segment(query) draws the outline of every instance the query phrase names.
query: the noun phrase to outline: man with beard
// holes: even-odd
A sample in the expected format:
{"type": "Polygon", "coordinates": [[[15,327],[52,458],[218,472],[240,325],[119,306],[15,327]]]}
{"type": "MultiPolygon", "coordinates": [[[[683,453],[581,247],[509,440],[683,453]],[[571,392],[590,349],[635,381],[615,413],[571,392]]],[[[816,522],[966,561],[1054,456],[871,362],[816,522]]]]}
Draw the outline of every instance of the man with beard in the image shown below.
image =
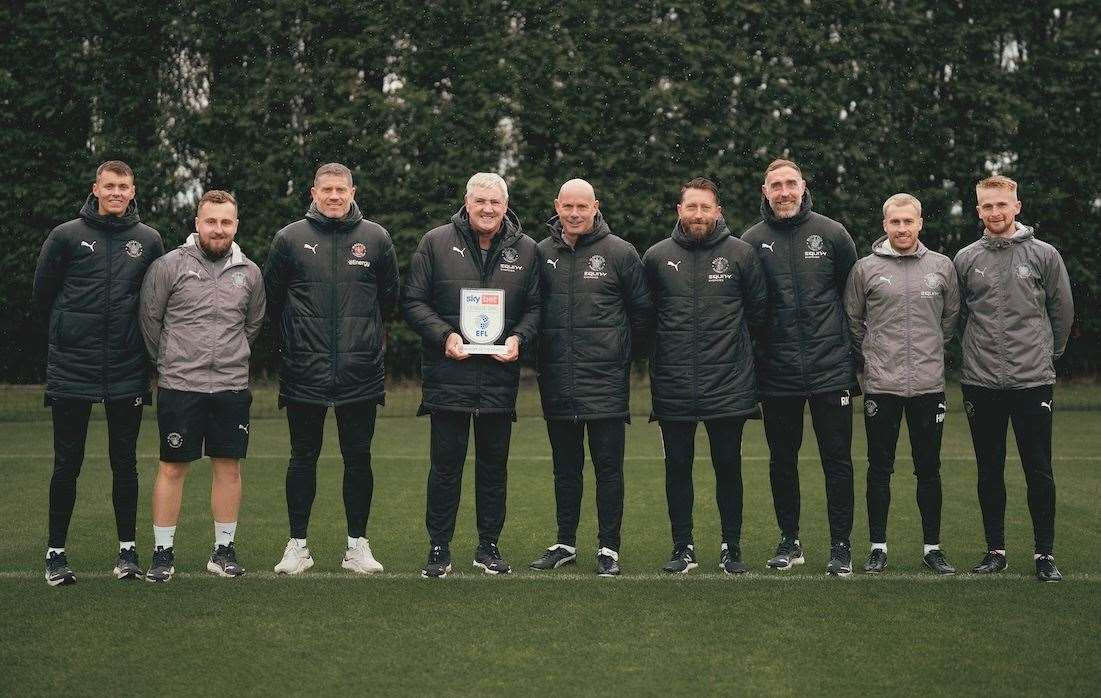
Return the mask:
{"type": "Polygon", "coordinates": [[[940,451],[947,405],[944,389],[944,346],[953,335],[959,311],[959,292],[955,271],[948,257],[927,249],[919,240],[923,222],[919,200],[904,192],[888,198],[883,206],[883,228],[886,234],[873,244],[871,254],[857,261],[849,277],[844,298],[854,356],[863,367],[864,417],[868,445],[867,504],[871,549],[863,571],[880,574],[887,566],[887,520],[891,497],[890,488],[901,421],[905,413],[917,482],[916,496],[923,526],[923,565],[941,576],[956,573],[940,548],[941,504],[940,451]]]}
{"type": "Polygon", "coordinates": [[[327,410],[334,409],[344,466],[343,495],[348,537],[341,567],[363,575],[383,571],[383,567],[374,557],[366,535],[374,485],[371,463],[371,448],[378,406],[384,402],[384,322],[397,301],[399,281],[395,251],[387,230],[362,216],[356,202],[351,170],[340,163],[329,163],[318,168],[311,191],[312,201],[305,218],[283,228],[275,236],[264,272],[269,314],[280,358],[280,406],[286,408],[292,451],[286,475],[286,497],[291,535],[275,571],[281,574],[299,574],[315,564],[307,545],[307,530],[316,490],[316,472],[327,410]]]}
{"type": "Polygon", "coordinates": [[[853,518],[853,468],[851,458],[852,414],[851,398],[857,388],[842,300],[845,284],[857,256],[852,238],[840,223],[812,211],[811,197],[798,165],[788,160],[774,160],[766,169],[761,202],[762,221],[748,229],[742,237],[758,254],[768,283],[770,312],[768,325],[758,349],[759,382],[765,429],[770,452],[770,479],[781,540],[767,566],[784,571],[805,561],[799,536],[800,496],[797,463],[803,436],[804,405],[808,404],[824,470],[831,545],[827,573],[833,576],[851,575],[850,537],[853,518]]]}
{"type": "Polygon", "coordinates": [[[214,519],[215,544],[206,569],[221,577],[238,577],[245,573],[236,556],[234,541],[241,498],[240,459],[246,456],[249,433],[249,408],[252,400],[248,385],[251,346],[262,326],[266,297],[259,269],[233,241],[238,227],[237,206],[232,194],[214,189],[203,194],[198,204],[194,233],[180,246],[152,264],[141,288],[140,324],[149,356],[156,364],[158,379],[157,405],[160,436],[160,461],[153,494],[154,554],[146,580],[158,583],[168,582],[174,574],[174,536],[181,506],[184,482],[190,463],[206,455],[212,460],[211,508],[214,519]]]}
{"type": "Polygon", "coordinates": [[[474,425],[478,543],[474,556],[474,566],[490,575],[512,572],[497,547],[505,516],[507,461],[518,386],[520,352],[530,349],[537,333],[541,305],[535,242],[521,231],[519,219],[508,206],[507,184],[494,173],[477,173],[467,182],[464,206],[445,224],[426,233],[413,257],[402,295],[403,318],[422,337],[422,402],[417,415],[431,415],[431,463],[427,489],[426,524],[431,546],[422,577],[441,578],[451,571],[450,541],[453,537],[471,421],[474,425]],[[503,354],[472,354],[464,350],[464,337],[459,331],[464,289],[479,292],[472,295],[503,302],[503,354]],[[482,294],[482,290],[503,292],[501,299],[493,293],[482,294]]]}
{"type": "Polygon", "coordinates": [[[1034,557],[1037,579],[1049,583],[1063,579],[1053,557],[1055,513],[1055,487],[1051,462],[1055,372],[1054,363],[1065,351],[1075,313],[1068,274],[1058,250],[1035,237],[1033,229],[1015,220],[1021,210],[1016,181],[996,175],[977,183],[977,213],[984,227],[981,238],[959,251],[954,260],[962,297],[961,318],[962,367],[960,380],[978,468],[977,489],[988,551],[971,572],[982,574],[999,573],[1007,568],[1004,522],[1006,499],[1004,476],[1007,428],[1011,422],[1026,482],[1027,499],[1034,532],[1034,557]]]}
{"type": "Polygon", "coordinates": [[[722,533],[718,566],[725,574],[740,574],[749,571],[741,556],[742,501],[741,444],[745,420],[757,411],[757,384],[751,334],[759,330],[767,318],[767,286],[759,263],[750,245],[731,235],[723,218],[716,185],[705,178],[696,178],[682,186],[677,221],[670,237],[652,246],[644,256],[645,271],[657,314],[657,329],[650,367],[653,408],[651,419],[659,421],[665,453],[667,502],[674,548],[664,571],[683,574],[698,566],[693,537],[693,492],[692,473],[696,427],[702,421],[708,433],[722,533]]]}
{"type": "Polygon", "coordinates": [[[539,379],[541,400],[552,452],[558,540],[529,566],[538,570],[554,569],[576,560],[576,535],[582,499],[585,431],[595,472],[598,525],[597,573],[603,577],[619,575],[620,531],[624,497],[623,468],[625,425],[629,420],[630,367],[632,352],[644,344],[652,321],[652,307],[639,255],[632,245],[611,232],[601,213],[591,184],[575,178],[563,184],[554,204],[557,215],[547,223],[552,233],[537,246],[543,300],[540,326],[539,379]]]}
{"type": "Polygon", "coordinates": [[[114,573],[118,579],[133,579],[142,576],[135,540],[138,482],[135,449],[144,405],[150,402],[148,366],[137,325],[138,290],[150,264],[164,253],[159,232],[141,223],[134,199],[136,190],[132,169],[122,161],[108,161],[99,166],[91,191],[77,218],[53,229],[43,244],[35,272],[33,294],[36,305],[49,319],[47,373],[45,404],[51,408],[53,421],[54,465],[50,484],[45,578],[50,587],[75,583],[76,577],[68,562],[65,549],[67,534],[76,499],[76,483],[83,463],[91,404],[102,401],[107,421],[109,462],[112,472],[112,496],[119,547],[114,573]]]}

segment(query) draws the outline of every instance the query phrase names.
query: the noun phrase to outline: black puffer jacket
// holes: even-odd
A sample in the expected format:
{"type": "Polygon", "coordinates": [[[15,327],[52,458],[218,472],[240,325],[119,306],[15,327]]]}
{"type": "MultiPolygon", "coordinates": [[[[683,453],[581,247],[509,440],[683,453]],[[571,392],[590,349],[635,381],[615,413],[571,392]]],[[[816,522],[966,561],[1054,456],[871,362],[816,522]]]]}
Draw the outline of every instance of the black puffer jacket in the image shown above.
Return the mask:
{"type": "Polygon", "coordinates": [[[121,217],[99,215],[97,199],[90,194],[80,212],[80,217],[56,227],[43,244],[35,272],[33,294],[36,304],[49,318],[46,399],[67,398],[95,401],[129,400],[140,396],[148,404],[150,396],[148,362],[137,316],[139,293],[148,266],[165,252],[159,232],[141,223],[133,201],[121,217]]]}
{"type": "Polygon", "coordinates": [[[652,246],[644,255],[644,264],[657,315],[655,344],[650,363],[653,404],[652,420],[693,421],[755,414],[758,397],[751,331],[758,332],[767,320],[767,285],[758,260],[749,245],[733,236],[721,216],[710,234],[699,240],[685,233],[678,220],[671,237],[652,246]]]}
{"type": "Polygon", "coordinates": [[[579,237],[573,249],[562,239],[562,225],[557,217],[550,219],[551,235],[538,244],[541,285],[543,300],[539,341],[539,382],[544,418],[577,420],[618,418],[629,420],[629,378],[632,347],[643,348],[652,326],[653,311],[640,258],[634,246],[612,233],[602,216],[598,213],[591,233],[579,237]]]}
{"type": "Polygon", "coordinates": [[[788,219],[776,218],[767,200],[762,199],[761,210],[763,220],[744,232],[741,238],[752,246],[761,262],[769,287],[770,312],[768,328],[758,353],[759,383],[762,396],[805,396],[841,390],[856,390],[855,372],[847,334],[847,323],[842,301],[847,278],[857,258],[854,241],[840,223],[811,211],[811,192],[805,191],[799,213],[788,219]]]}
{"type": "Polygon", "coordinates": [[[471,230],[467,213],[464,207],[452,217],[451,222],[427,232],[415,252],[402,293],[402,310],[405,320],[422,338],[422,403],[418,414],[440,411],[514,414],[520,371],[519,361],[502,363],[487,355],[474,355],[462,361],[448,359],[444,353],[445,340],[450,333],[460,331],[460,291],[464,288],[492,288],[505,290],[505,327],[498,344],[515,334],[520,340],[521,354],[531,349],[536,336],[541,304],[535,242],[521,231],[519,219],[509,208],[502,229],[494,238],[483,266],[479,261],[478,236],[471,230]]]}
{"type": "Polygon", "coordinates": [[[280,401],[335,405],[367,401],[382,402],[384,395],[384,318],[392,312],[400,289],[396,257],[390,235],[379,225],[364,218],[354,201],[348,214],[340,220],[322,215],[312,203],[304,219],[286,226],[275,235],[264,271],[269,316],[280,354],[280,401]]]}

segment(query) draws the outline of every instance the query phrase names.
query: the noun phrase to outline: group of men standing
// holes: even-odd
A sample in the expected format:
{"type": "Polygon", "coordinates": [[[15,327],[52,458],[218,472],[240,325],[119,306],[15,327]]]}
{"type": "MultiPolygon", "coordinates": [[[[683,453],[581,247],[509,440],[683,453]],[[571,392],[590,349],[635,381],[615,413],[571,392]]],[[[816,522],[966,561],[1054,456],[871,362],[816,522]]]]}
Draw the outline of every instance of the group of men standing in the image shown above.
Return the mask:
{"type": "Polygon", "coordinates": [[[576,561],[586,438],[596,474],[598,575],[618,576],[624,492],[623,462],[632,358],[649,356],[653,412],[662,434],[673,551],[664,571],[682,574],[698,566],[692,522],[694,435],[701,421],[708,433],[722,533],[717,566],[728,575],[749,571],[741,552],[742,507],[741,439],[745,421],[763,413],[779,542],[768,567],[785,571],[802,562],[798,460],[808,404],[825,477],[830,538],[829,575],[851,575],[854,489],[851,449],[853,399],[863,391],[868,448],[867,503],[871,548],[863,570],[876,574],[887,567],[886,524],[896,446],[903,414],[909,427],[924,541],[923,564],[939,575],[955,572],[940,547],[940,443],[948,401],[944,392],[944,346],[961,327],[963,396],[978,461],[978,490],[988,550],[974,573],[1004,571],[1005,437],[1011,419],[1026,476],[1038,579],[1054,582],[1054,485],[1051,466],[1053,363],[1065,347],[1073,314],[1068,276],[1057,251],[1015,220],[1021,206],[1013,180],[992,176],[976,186],[983,236],[950,260],[921,244],[921,203],[909,194],[892,195],[883,206],[884,233],[862,260],[843,225],[815,212],[799,166],[777,159],[764,172],[760,222],[736,237],[724,222],[717,186],[701,177],[683,185],[673,233],[641,256],[609,228],[591,184],[577,178],[561,185],[547,237],[538,243],[523,232],[501,176],[480,172],[469,179],[463,204],[449,222],[423,235],[401,288],[394,248],[387,232],[360,212],[350,169],[334,162],[317,169],[307,216],[276,233],[263,274],[234,243],[238,204],[228,192],[208,191],[198,202],[194,234],[166,255],[159,234],[138,221],[133,172],[119,160],[102,164],[80,217],[55,229],[44,243],[35,278],[35,298],[50,318],[46,401],[53,409],[55,464],[51,482],[46,579],[51,586],[76,582],[64,549],[93,401],[105,403],[120,551],[115,576],[165,582],[174,574],[174,538],[188,463],[210,456],[215,540],[207,569],[224,577],[244,574],[234,544],[249,426],[248,366],[251,348],[267,315],[280,357],[279,405],[286,410],[292,446],[285,484],[290,536],[275,572],[299,575],[315,564],[306,541],[326,412],[333,407],[344,464],[343,492],[348,534],[342,567],[363,574],[383,571],[366,538],[374,482],[370,456],[377,409],[384,399],[384,322],[396,306],[422,341],[422,404],[431,426],[426,522],[430,546],[422,577],[447,576],[471,425],[474,431],[477,543],[472,564],[489,575],[512,572],[497,545],[505,520],[507,463],[523,354],[534,352],[552,456],[557,522],[555,541],[529,567],[548,571],[576,561]],[[151,400],[147,368],[156,366],[160,461],[153,496],[153,565],[143,573],[134,543],[137,496],[136,444],[142,409],[151,400]],[[499,306],[498,346],[485,353],[465,331],[469,294],[499,306]]]}

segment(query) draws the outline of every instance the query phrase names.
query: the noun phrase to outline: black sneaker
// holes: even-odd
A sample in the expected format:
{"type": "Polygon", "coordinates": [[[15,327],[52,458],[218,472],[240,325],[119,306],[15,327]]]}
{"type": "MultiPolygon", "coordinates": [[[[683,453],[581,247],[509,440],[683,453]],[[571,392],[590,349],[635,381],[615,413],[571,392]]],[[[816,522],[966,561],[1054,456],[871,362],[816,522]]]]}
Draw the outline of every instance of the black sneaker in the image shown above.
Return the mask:
{"type": "Polygon", "coordinates": [[[971,572],[977,574],[991,574],[1005,571],[1008,567],[1008,563],[1005,555],[994,551],[988,551],[977,565],[972,568],[971,572]]]}
{"type": "Polygon", "coordinates": [[[782,536],[776,548],[775,556],[766,562],[768,567],[780,570],[786,570],[790,569],[794,566],[804,564],[803,550],[796,538],[792,537],[782,536]]]}
{"type": "Polygon", "coordinates": [[[1058,582],[1064,579],[1055,564],[1053,556],[1049,555],[1041,555],[1035,562],[1037,579],[1042,582],[1058,582]]]}
{"type": "Polygon", "coordinates": [[[146,581],[153,583],[165,583],[171,580],[174,573],[174,552],[172,547],[165,548],[157,545],[153,553],[153,558],[151,566],[145,576],[146,581]]]}
{"type": "Polygon", "coordinates": [[[242,566],[238,563],[235,548],[232,541],[227,545],[217,545],[214,549],[210,558],[207,564],[208,571],[222,577],[238,577],[244,575],[245,572],[242,566]]]}
{"type": "Polygon", "coordinates": [[[574,563],[576,559],[576,552],[570,552],[563,544],[555,544],[544,551],[543,555],[530,563],[529,567],[536,570],[547,570],[556,569],[564,565],[574,563]]]}
{"type": "Polygon", "coordinates": [[[113,571],[118,580],[135,579],[141,578],[145,574],[140,567],[138,555],[136,548],[121,549],[113,571]]]}
{"type": "Polygon", "coordinates": [[[64,552],[51,552],[48,557],[45,564],[45,580],[49,586],[54,586],[75,584],[77,580],[76,576],[72,569],[68,565],[66,556],[64,552]]]}
{"type": "Polygon", "coordinates": [[[863,569],[865,573],[874,574],[882,573],[887,568],[887,555],[885,550],[876,548],[871,550],[865,562],[863,569]]]}
{"type": "Polygon", "coordinates": [[[620,575],[621,571],[618,561],[618,553],[608,548],[601,547],[598,551],[596,556],[597,562],[597,572],[599,577],[611,577],[620,575]]]}
{"type": "Polygon", "coordinates": [[[722,543],[719,564],[719,569],[726,574],[735,575],[744,574],[749,571],[748,565],[743,562],[741,556],[740,546],[736,545],[730,546],[726,543],[722,543]]]}
{"type": "Polygon", "coordinates": [[[697,568],[698,564],[694,549],[694,545],[690,544],[674,546],[670,560],[663,566],[662,570],[668,573],[686,573],[691,570],[697,568]]]}
{"type": "Polygon", "coordinates": [[[437,545],[431,547],[427,562],[421,572],[421,576],[425,578],[441,578],[446,576],[452,569],[450,552],[448,547],[437,545]]]}
{"type": "Polygon", "coordinates": [[[956,569],[948,562],[944,553],[939,548],[931,550],[923,558],[923,565],[938,575],[952,575],[956,573],[956,569]]]}
{"type": "Polygon", "coordinates": [[[475,550],[474,557],[473,566],[484,571],[487,574],[495,575],[500,574],[507,574],[511,573],[511,568],[507,562],[503,559],[496,544],[491,542],[481,542],[475,550]]]}
{"type": "Polygon", "coordinates": [[[827,573],[831,576],[837,576],[846,577],[851,575],[852,571],[850,547],[848,541],[835,541],[831,543],[831,553],[830,560],[827,567],[827,573]]]}

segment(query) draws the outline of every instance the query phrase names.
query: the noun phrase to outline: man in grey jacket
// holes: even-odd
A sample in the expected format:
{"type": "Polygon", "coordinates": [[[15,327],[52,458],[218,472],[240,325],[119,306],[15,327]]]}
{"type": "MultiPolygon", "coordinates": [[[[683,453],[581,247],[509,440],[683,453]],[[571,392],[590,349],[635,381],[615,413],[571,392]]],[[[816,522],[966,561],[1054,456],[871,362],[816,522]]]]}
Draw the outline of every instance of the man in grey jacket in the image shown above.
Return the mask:
{"type": "Polygon", "coordinates": [[[155,364],[158,377],[157,405],[160,436],[160,463],[153,494],[154,554],[146,579],[151,582],[168,582],[174,573],[174,536],[182,499],[183,486],[190,462],[207,455],[212,463],[211,500],[216,542],[207,569],[218,576],[236,577],[245,573],[236,558],[234,540],[241,497],[240,460],[247,454],[250,398],[248,380],[251,345],[260,331],[265,311],[265,293],[260,271],[233,241],[238,225],[236,201],[230,193],[214,190],[200,198],[194,232],[184,244],[155,261],[145,277],[140,296],[140,324],[148,353],[155,364]]]}
{"type": "Polygon", "coordinates": [[[1053,411],[1054,363],[1064,352],[1073,320],[1073,303],[1068,274],[1058,250],[1034,237],[1033,229],[1015,221],[1021,210],[1016,181],[996,175],[977,183],[977,213],[984,226],[982,238],[959,251],[954,260],[960,284],[962,303],[960,319],[962,351],[961,385],[978,467],[978,493],[988,551],[972,572],[986,574],[1007,569],[1004,532],[1006,434],[1011,421],[1026,480],[1028,504],[1034,529],[1034,556],[1037,578],[1042,581],[1061,581],[1053,556],[1055,508],[1055,489],[1051,460],[1053,411]]]}
{"type": "Polygon", "coordinates": [[[923,564],[937,574],[955,573],[939,546],[942,493],[940,477],[940,451],[947,403],[944,392],[944,345],[953,335],[959,311],[959,291],[954,267],[948,257],[927,249],[919,240],[923,222],[920,202],[910,194],[900,193],[889,197],[883,205],[883,236],[874,243],[871,254],[857,261],[848,279],[844,299],[854,357],[863,368],[865,425],[868,446],[867,503],[871,549],[863,570],[869,573],[881,573],[887,566],[886,528],[890,499],[890,483],[903,413],[906,417],[917,483],[917,501],[923,526],[923,564]]]}

